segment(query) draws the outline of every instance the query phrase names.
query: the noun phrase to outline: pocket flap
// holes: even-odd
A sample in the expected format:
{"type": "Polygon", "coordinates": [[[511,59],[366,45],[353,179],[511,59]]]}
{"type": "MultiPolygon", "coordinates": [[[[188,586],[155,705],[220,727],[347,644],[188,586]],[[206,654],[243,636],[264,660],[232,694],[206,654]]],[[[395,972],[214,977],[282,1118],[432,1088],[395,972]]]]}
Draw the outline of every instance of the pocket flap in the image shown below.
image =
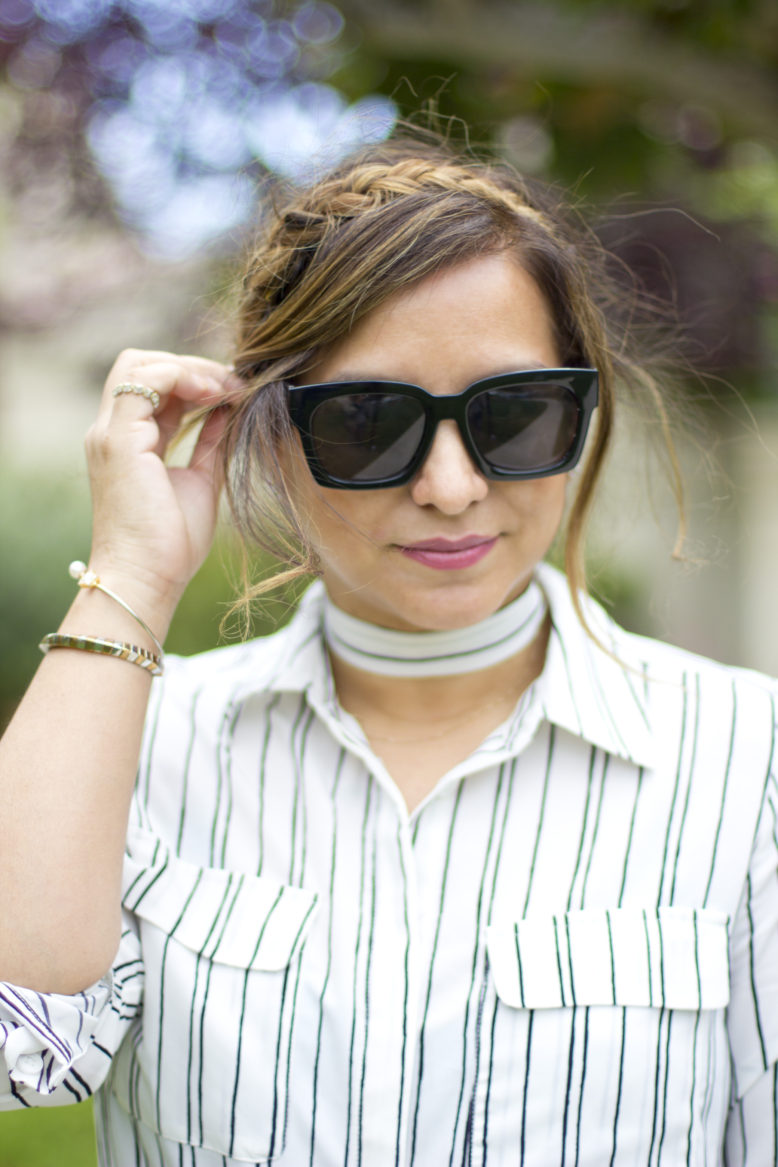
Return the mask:
{"type": "Polygon", "coordinates": [[[128,836],[128,850],[125,858],[123,906],[197,954],[212,961],[244,969],[278,971],[286,967],[301,947],[317,909],[317,895],[307,889],[285,885],[269,878],[192,864],[175,855],[147,832],[133,827],[128,836]]]}
{"type": "Polygon", "coordinates": [[[556,914],[534,913],[518,921],[498,921],[487,928],[487,949],[498,996],[505,1004],[518,1008],[553,1008],[578,1005],[646,1006],[696,1010],[724,1008],[729,1000],[728,918],[725,914],[708,910],[668,906],[649,909],[626,908],[616,909],[593,908],[556,914]]]}

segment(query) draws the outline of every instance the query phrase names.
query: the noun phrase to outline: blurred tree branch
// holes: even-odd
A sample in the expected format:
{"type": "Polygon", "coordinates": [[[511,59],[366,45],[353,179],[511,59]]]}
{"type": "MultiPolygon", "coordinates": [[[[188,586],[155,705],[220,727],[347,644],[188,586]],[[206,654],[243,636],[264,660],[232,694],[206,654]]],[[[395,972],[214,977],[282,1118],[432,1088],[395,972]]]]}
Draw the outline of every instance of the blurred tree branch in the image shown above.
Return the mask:
{"type": "MultiPolygon", "coordinates": [[[[778,109],[778,85],[773,74],[742,50],[719,52],[695,42],[687,32],[676,35],[658,27],[649,10],[579,6],[575,8],[555,3],[509,3],[504,0],[424,0],[412,5],[391,0],[339,0],[340,11],[360,29],[364,48],[381,56],[402,60],[437,59],[468,67],[513,67],[537,78],[589,85],[608,84],[633,93],[685,103],[701,104],[717,112],[725,123],[742,134],[775,139],[778,109]]],[[[762,47],[769,53],[768,41],[762,47]]]]}

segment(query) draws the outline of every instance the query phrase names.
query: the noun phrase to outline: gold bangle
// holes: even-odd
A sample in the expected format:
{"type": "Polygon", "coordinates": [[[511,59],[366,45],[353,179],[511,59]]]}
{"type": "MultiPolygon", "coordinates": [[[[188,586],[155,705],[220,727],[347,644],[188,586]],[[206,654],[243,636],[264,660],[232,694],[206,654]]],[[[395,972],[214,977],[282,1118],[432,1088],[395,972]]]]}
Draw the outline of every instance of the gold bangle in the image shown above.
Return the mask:
{"type": "Polygon", "coordinates": [[[131,607],[114,592],[104,585],[97,574],[89,569],[82,561],[74,561],[69,566],[69,575],[77,581],[80,588],[87,589],[95,589],[100,591],[118,604],[139,624],[152,640],[161,660],[164,656],[162,645],[151,629],[131,607]]]}
{"type": "Polygon", "coordinates": [[[39,645],[40,650],[45,654],[52,648],[67,648],[96,653],[121,659],[137,665],[147,671],[153,676],[161,676],[164,670],[162,660],[157,656],[145,649],[129,643],[88,636],[79,636],[57,633],[45,635],[39,645]]]}

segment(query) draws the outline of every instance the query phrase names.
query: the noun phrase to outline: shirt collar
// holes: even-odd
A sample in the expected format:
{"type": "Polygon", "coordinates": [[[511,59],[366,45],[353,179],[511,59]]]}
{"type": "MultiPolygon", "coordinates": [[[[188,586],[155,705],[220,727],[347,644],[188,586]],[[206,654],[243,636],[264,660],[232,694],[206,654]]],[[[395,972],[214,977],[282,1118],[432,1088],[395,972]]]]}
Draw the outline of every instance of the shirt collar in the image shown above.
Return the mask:
{"type": "Polygon", "coordinates": [[[548,564],[540,564],[536,575],[548,598],[552,624],[544,670],[536,683],[538,696],[545,716],[549,721],[607,751],[640,766],[651,767],[656,759],[650,720],[647,666],[631,639],[591,597],[581,596],[581,603],[587,622],[597,641],[583,627],[574,608],[566,577],[548,564]]]}
{"type": "MultiPolygon", "coordinates": [[[[544,670],[534,685],[534,699],[539,701],[543,716],[555,725],[607,751],[640,766],[651,767],[655,755],[649,717],[646,665],[629,638],[592,599],[582,596],[582,605],[590,627],[604,647],[597,644],[582,626],[572,602],[565,575],[548,565],[540,564],[535,574],[548,599],[552,625],[544,670]]],[[[276,638],[277,651],[268,669],[247,678],[244,694],[262,690],[274,692],[310,692],[320,705],[335,705],[332,678],[322,632],[324,593],[322,581],[316,581],[305,591],[294,618],[276,638]]]]}

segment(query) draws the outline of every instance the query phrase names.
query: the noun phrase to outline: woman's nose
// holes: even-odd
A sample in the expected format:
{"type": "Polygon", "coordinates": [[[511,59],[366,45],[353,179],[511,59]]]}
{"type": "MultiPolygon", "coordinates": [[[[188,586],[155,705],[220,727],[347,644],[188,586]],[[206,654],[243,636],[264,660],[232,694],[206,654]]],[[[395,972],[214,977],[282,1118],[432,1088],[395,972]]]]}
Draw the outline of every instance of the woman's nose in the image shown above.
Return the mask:
{"type": "Polygon", "coordinates": [[[450,514],[462,513],[471,503],[485,499],[490,485],[472,461],[463,443],[456,423],[451,420],[443,420],[438,424],[429,453],[411,483],[411,495],[418,506],[434,506],[443,513],[450,514]]]}

